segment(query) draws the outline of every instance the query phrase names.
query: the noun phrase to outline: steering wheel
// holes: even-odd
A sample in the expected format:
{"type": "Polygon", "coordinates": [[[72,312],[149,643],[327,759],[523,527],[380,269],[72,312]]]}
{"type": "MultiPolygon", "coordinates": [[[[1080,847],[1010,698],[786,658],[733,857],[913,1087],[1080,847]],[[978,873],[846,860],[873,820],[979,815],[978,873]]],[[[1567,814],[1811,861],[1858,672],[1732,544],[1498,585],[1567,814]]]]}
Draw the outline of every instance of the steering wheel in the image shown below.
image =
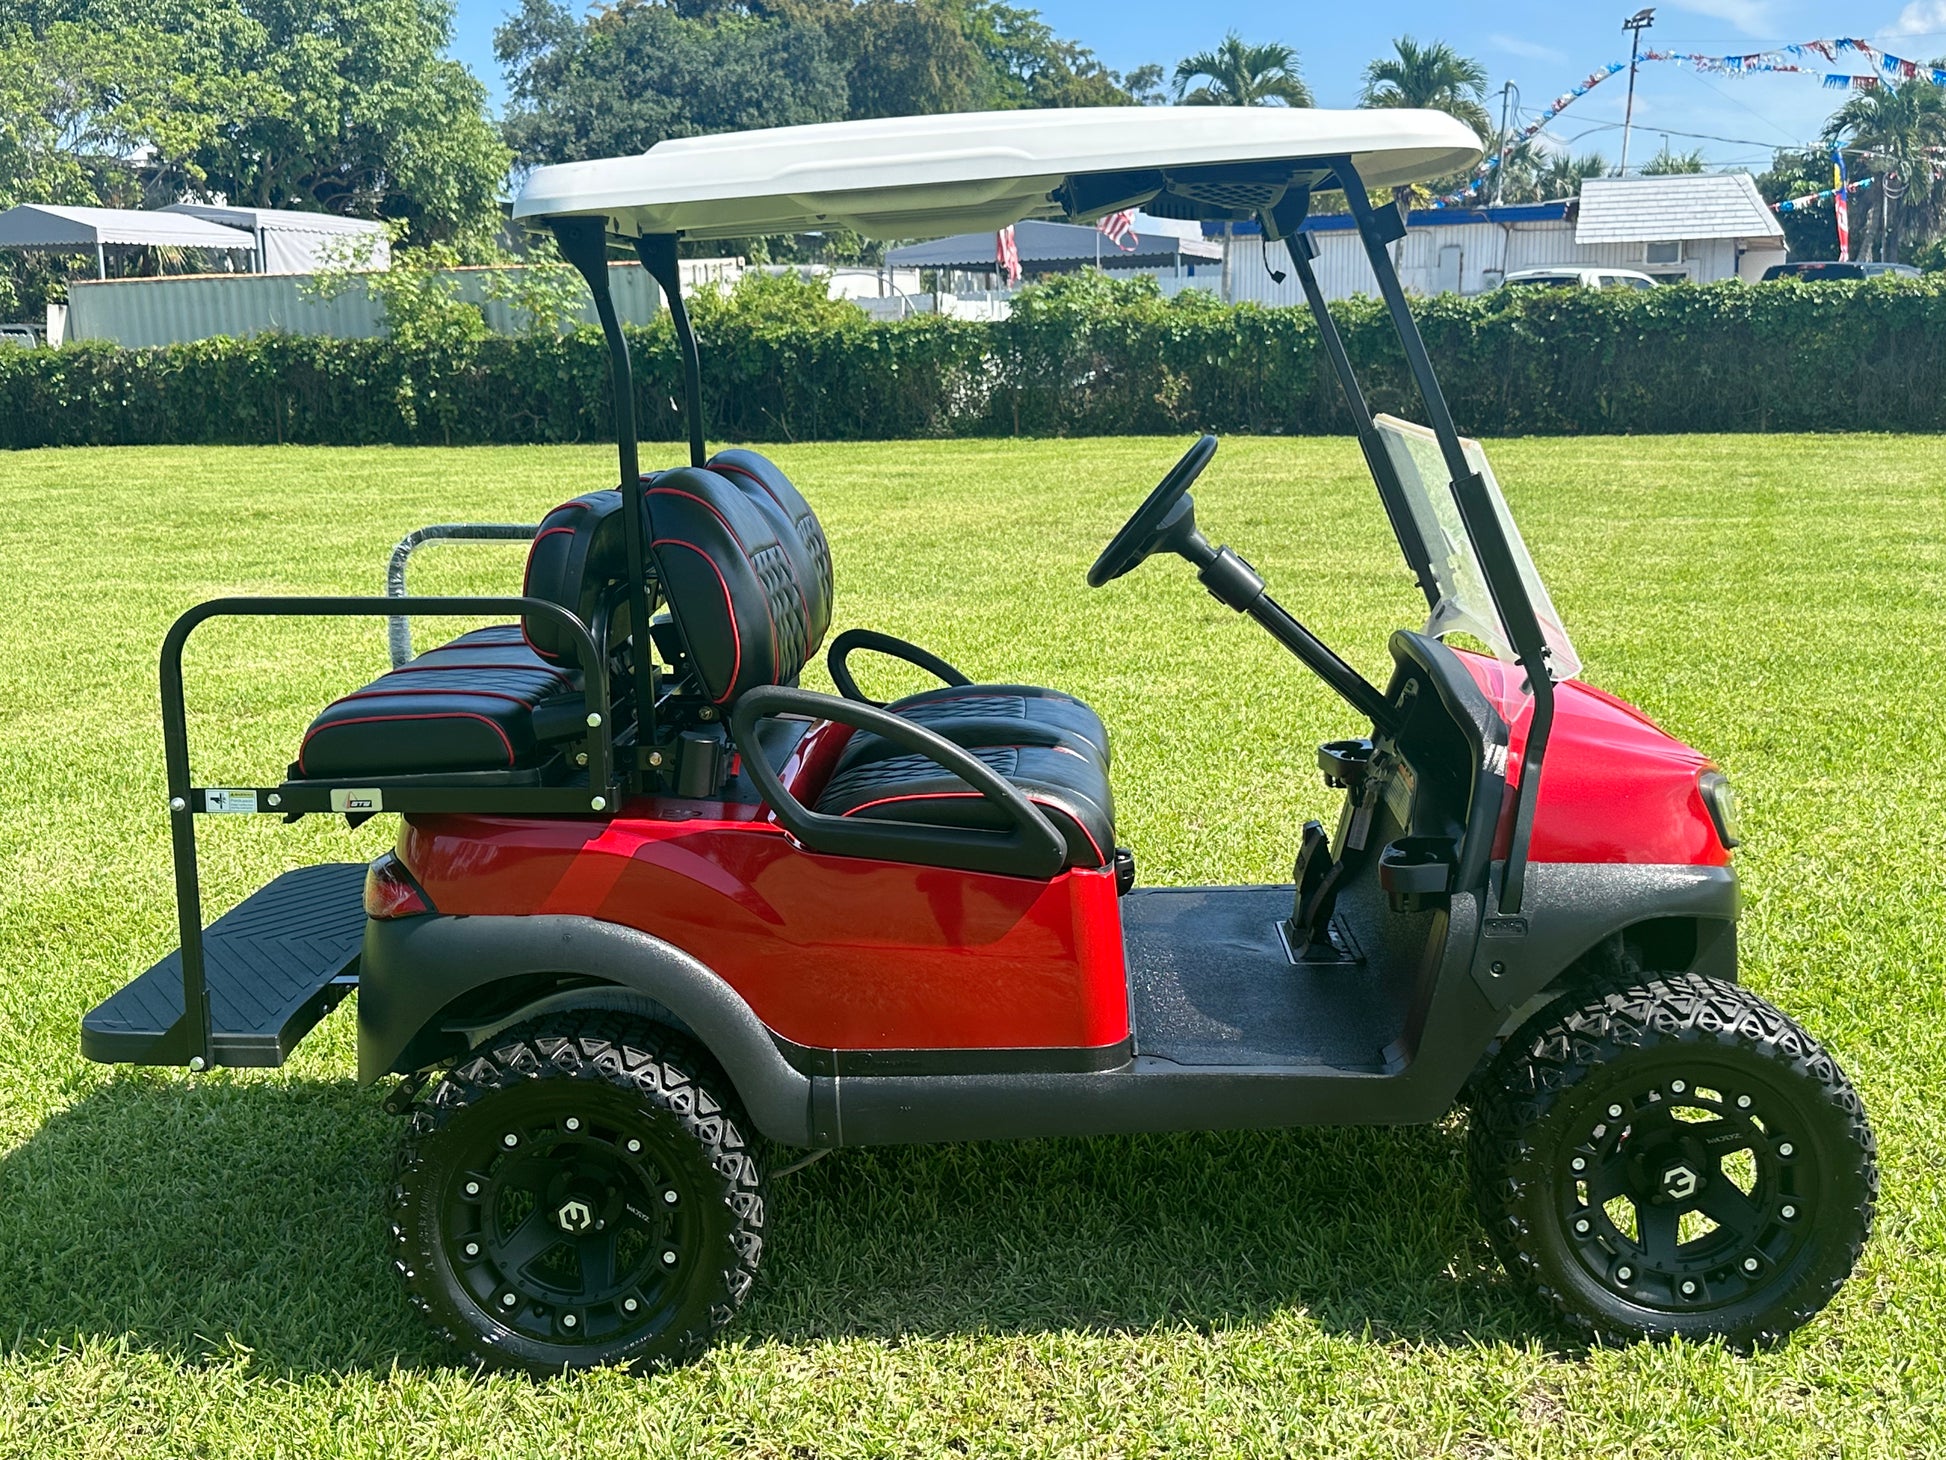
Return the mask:
{"type": "Polygon", "coordinates": [[[1193,507],[1186,495],[1215,453],[1218,443],[1216,436],[1206,433],[1190,447],[1114,537],[1088,571],[1087,581],[1090,587],[1100,587],[1132,571],[1161,547],[1193,507]]]}

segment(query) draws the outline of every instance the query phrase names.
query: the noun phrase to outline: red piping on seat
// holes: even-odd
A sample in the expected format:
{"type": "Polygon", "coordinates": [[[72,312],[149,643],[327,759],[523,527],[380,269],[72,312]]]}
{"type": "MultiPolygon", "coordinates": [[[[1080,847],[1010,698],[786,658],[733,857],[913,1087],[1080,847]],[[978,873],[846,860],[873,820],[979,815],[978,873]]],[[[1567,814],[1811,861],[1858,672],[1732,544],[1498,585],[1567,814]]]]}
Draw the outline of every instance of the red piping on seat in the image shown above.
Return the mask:
{"type": "Polygon", "coordinates": [[[504,691],[439,688],[401,688],[392,690],[364,690],[340,697],[334,704],[339,704],[351,701],[385,698],[433,696],[453,696],[475,698],[491,698],[529,707],[533,707],[534,701],[527,697],[504,691]]]}
{"type": "Polygon", "coordinates": [[[741,643],[733,598],[721,570],[707,552],[698,545],[677,539],[657,539],[650,543],[651,549],[666,546],[682,546],[694,552],[708,564],[717,578],[724,595],[727,614],[732,631],[735,657],[729,683],[722,695],[714,698],[712,703],[723,704],[734,694],[741,670],[741,643]]]}
{"type": "MultiPolygon", "coordinates": [[[[845,811],[841,815],[848,818],[875,807],[906,802],[953,799],[990,799],[982,791],[918,793],[880,798],[845,811]]],[[[1083,834],[1100,865],[1107,865],[1101,849],[1083,820],[1070,809],[1053,800],[1023,792],[1031,803],[1040,808],[1058,811],[1070,819],[1083,834]]]]}
{"type": "Polygon", "coordinates": [[[420,673],[451,673],[475,670],[537,674],[544,674],[565,682],[567,677],[561,670],[545,663],[462,663],[425,665],[416,660],[390,670],[387,674],[420,673]]]}
{"type": "MultiPolygon", "coordinates": [[[[785,517],[795,534],[797,528],[790,517],[790,509],[760,477],[746,468],[732,465],[719,465],[712,463],[705,468],[718,474],[733,472],[746,477],[755,482],[785,517]]],[[[797,572],[795,564],[788,551],[785,556],[804,610],[806,639],[809,640],[812,617],[805,587],[797,572]]],[[[808,644],[805,659],[807,663],[817,644],[808,644]]]]}
{"type": "Polygon", "coordinates": [[[469,712],[456,711],[409,715],[380,716],[344,719],[312,727],[301,742],[298,763],[299,771],[305,771],[304,756],[311,739],[323,731],[344,726],[369,723],[393,723],[405,720],[422,720],[452,718],[473,718],[487,725],[501,740],[506,750],[509,769],[516,765],[516,757],[510,741],[503,730],[487,716],[469,712]]]}

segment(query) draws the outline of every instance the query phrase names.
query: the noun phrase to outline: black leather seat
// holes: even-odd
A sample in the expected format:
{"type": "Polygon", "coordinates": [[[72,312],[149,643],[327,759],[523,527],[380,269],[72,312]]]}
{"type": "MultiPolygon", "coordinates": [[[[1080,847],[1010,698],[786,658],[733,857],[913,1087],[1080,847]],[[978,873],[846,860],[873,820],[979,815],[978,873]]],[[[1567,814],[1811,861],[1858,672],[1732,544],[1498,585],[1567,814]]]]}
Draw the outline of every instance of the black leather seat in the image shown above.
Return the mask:
{"type": "MultiPolygon", "coordinates": [[[[884,707],[919,722],[966,746],[1000,744],[1015,739],[1026,745],[1066,745],[1099,757],[1104,768],[1110,763],[1109,736],[1098,714],[1073,696],[1038,687],[1009,684],[947,685],[892,701],[884,707]]],[[[710,470],[726,478],[775,522],[807,600],[807,611],[815,627],[813,642],[821,639],[831,620],[835,589],[834,563],[827,539],[813,510],[781,470],[759,453],[735,448],[717,453],[708,463],[710,470]]]]}
{"type": "MultiPolygon", "coordinates": [[[[333,779],[445,773],[530,773],[550,756],[550,744],[582,733],[586,712],[572,650],[560,625],[537,616],[519,623],[476,630],[422,655],[330,705],[311,723],[290,774],[297,779],[333,779]]],[[[549,512],[529,551],[522,593],[568,607],[587,623],[598,622],[627,570],[619,491],[588,493],[549,512]]]]}
{"type": "MultiPolygon", "coordinates": [[[[802,557],[789,546],[797,534],[787,515],[769,511],[721,472],[686,468],[657,474],[648,491],[657,557],[670,610],[688,650],[693,675],[704,695],[726,708],[755,686],[793,683],[816,643],[809,631],[817,605],[794,566],[802,557]]],[[[1113,814],[1103,747],[1086,735],[1093,714],[1068,697],[1023,687],[957,687],[925,696],[918,715],[929,729],[964,746],[1016,785],[1048,815],[1065,837],[1070,866],[1103,867],[1114,855],[1113,814]]],[[[1002,808],[926,756],[909,754],[875,735],[855,733],[816,802],[817,812],[927,825],[1004,830],[1008,824],[1002,808]]]]}

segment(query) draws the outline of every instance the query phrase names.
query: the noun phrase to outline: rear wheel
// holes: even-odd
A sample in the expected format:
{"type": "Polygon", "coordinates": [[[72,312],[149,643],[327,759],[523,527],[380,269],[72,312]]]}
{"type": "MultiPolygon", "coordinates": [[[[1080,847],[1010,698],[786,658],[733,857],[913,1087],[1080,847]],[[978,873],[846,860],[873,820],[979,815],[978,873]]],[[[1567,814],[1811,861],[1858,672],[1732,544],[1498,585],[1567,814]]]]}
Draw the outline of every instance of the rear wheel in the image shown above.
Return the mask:
{"type": "Polygon", "coordinates": [[[646,1365],[691,1359],[730,1320],[751,1288],[761,1254],[764,1218],[763,1183],[727,1084],[693,1044],[657,1026],[619,1015],[553,1017],[498,1034],[449,1073],[411,1116],[394,1191],[395,1266],[411,1299],[436,1328],[486,1363],[544,1373],[602,1365],[646,1365]]]}
{"type": "Polygon", "coordinates": [[[1785,1015],[1745,989],[1683,973],[1571,994],[1536,1015],[1509,1041],[1482,1082],[1468,1139],[1474,1191],[1491,1243],[1511,1274],[1582,1331],[1609,1338],[1720,1336],[1740,1347],[1775,1341],[1815,1316],[1849,1275],[1868,1233],[1878,1189],[1874,1139],[1855,1090],[1828,1054],[1785,1015]]]}

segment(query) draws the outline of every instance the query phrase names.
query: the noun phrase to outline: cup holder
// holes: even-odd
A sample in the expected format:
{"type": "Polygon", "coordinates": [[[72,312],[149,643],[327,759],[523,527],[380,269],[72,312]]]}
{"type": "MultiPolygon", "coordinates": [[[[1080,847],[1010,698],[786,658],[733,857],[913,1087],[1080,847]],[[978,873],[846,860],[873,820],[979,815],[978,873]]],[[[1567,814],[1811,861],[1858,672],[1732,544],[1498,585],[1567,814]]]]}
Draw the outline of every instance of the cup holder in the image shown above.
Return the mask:
{"type": "Polygon", "coordinates": [[[1442,905],[1450,891],[1457,858],[1456,842],[1449,837],[1408,837],[1398,838],[1384,848],[1379,860],[1379,879],[1394,912],[1415,913],[1442,905]]]}
{"type": "Polygon", "coordinates": [[[1317,760],[1328,788],[1347,789],[1363,781],[1369,768],[1373,747],[1370,739],[1348,739],[1325,743],[1318,748],[1317,760]]]}

